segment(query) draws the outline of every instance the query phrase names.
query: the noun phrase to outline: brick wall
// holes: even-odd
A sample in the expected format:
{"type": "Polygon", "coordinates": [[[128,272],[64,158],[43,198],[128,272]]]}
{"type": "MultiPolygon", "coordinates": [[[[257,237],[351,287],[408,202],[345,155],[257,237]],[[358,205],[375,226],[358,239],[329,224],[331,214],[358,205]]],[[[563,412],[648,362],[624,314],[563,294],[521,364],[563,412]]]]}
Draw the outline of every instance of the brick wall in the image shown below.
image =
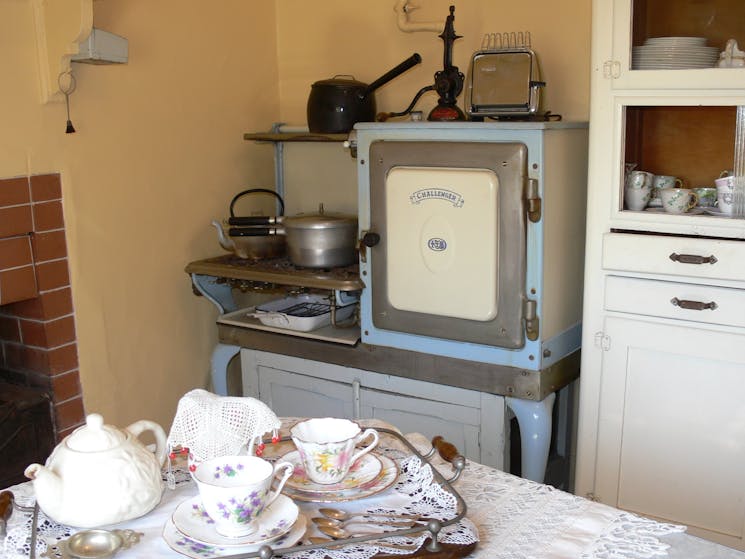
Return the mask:
{"type": "Polygon", "coordinates": [[[27,386],[42,387],[51,394],[54,404],[57,435],[59,440],[85,421],[79,377],[74,312],[71,293],[62,203],[60,176],[55,174],[0,180],[0,380],[27,386]]]}

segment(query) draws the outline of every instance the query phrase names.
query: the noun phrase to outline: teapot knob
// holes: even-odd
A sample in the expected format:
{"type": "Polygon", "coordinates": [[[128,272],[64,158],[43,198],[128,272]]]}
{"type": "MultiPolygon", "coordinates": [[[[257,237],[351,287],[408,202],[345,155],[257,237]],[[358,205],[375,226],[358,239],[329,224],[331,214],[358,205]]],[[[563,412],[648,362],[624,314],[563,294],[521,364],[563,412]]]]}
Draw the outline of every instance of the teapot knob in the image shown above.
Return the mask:
{"type": "Polygon", "coordinates": [[[86,418],[86,423],[87,427],[96,429],[100,429],[104,426],[104,421],[102,415],[95,413],[91,413],[86,418]]]}

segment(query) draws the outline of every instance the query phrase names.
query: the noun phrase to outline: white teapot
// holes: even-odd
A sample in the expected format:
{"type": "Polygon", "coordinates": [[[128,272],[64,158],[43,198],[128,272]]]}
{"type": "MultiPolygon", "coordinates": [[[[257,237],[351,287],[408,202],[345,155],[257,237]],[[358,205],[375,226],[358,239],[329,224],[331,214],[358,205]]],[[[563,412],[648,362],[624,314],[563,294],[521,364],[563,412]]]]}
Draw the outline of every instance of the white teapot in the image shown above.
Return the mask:
{"type": "Polygon", "coordinates": [[[166,456],[166,435],[158,424],[145,420],[138,421],[123,430],[104,424],[100,414],[89,414],[86,423],[65,438],[53,451],[45,465],[31,464],[25,470],[25,476],[32,480],[38,503],[43,512],[59,523],[77,527],[88,528],[130,520],[146,514],[160,502],[163,490],[161,468],[166,456]],[[145,431],[152,431],[156,441],[155,453],[148,450],[137,437],[145,431]]]}

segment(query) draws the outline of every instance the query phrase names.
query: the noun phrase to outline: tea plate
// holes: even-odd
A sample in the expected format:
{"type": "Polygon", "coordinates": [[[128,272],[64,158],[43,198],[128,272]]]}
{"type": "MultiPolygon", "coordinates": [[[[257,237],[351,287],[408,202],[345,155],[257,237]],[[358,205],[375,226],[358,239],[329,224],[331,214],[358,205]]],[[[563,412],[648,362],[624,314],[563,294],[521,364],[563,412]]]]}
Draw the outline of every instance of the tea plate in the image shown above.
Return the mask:
{"type": "Polygon", "coordinates": [[[300,514],[290,531],[274,540],[260,544],[225,546],[207,544],[191,538],[180,532],[171,519],[167,520],[163,533],[163,537],[170,548],[183,555],[196,559],[208,557],[220,557],[241,554],[246,554],[258,551],[261,546],[268,545],[275,551],[294,546],[303,536],[307,527],[307,521],[304,515],[300,514]]]}
{"type": "Polygon", "coordinates": [[[704,209],[705,212],[710,215],[720,217],[729,218],[731,218],[738,217],[732,214],[726,214],[717,208],[716,208],[709,207],[704,209]]]}
{"type": "Polygon", "coordinates": [[[292,463],[295,468],[293,474],[288,480],[286,485],[299,491],[324,493],[357,488],[375,479],[380,473],[382,469],[382,464],[379,458],[373,453],[366,454],[359,458],[351,467],[347,475],[342,481],[332,484],[321,484],[313,482],[307,475],[302,460],[298,451],[293,451],[283,456],[280,460],[292,463]]]}
{"type": "Polygon", "coordinates": [[[335,502],[350,501],[365,498],[380,493],[392,485],[398,477],[399,471],[396,462],[386,456],[370,452],[375,455],[382,465],[381,470],[374,478],[355,487],[341,488],[335,491],[311,491],[298,489],[290,486],[289,482],[283,487],[283,493],[297,501],[312,502],[335,502]]]}
{"type": "Polygon", "coordinates": [[[667,212],[663,207],[647,207],[644,211],[652,213],[665,213],[669,215],[677,215],[681,216],[690,215],[699,215],[704,213],[704,209],[699,207],[695,207],[686,212],[678,214],[675,214],[671,212],[667,212]]]}
{"type": "Polygon", "coordinates": [[[201,498],[197,495],[179,504],[172,515],[172,521],[179,532],[191,539],[203,544],[222,547],[230,547],[254,545],[259,545],[276,539],[290,531],[298,518],[299,510],[296,504],[289,498],[281,494],[273,503],[262,512],[258,519],[259,526],[257,530],[251,534],[237,538],[224,537],[214,529],[214,522],[208,515],[202,505],[201,498]]]}

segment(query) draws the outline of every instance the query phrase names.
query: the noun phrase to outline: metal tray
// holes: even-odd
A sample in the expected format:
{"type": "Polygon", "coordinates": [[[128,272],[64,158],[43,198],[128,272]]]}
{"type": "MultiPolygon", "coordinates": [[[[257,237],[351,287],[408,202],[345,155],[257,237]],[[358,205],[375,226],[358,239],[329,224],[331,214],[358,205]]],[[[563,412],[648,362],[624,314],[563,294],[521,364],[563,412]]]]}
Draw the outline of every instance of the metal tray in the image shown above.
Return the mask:
{"type": "MultiPolygon", "coordinates": [[[[434,479],[446,490],[453,494],[456,500],[458,513],[455,517],[445,522],[433,521],[415,527],[389,531],[384,536],[376,534],[336,540],[333,545],[344,545],[384,539],[397,536],[417,535],[429,531],[429,539],[417,550],[409,554],[397,554],[379,553],[374,556],[375,559],[404,558],[452,559],[465,556],[472,552],[478,543],[467,545],[450,544],[438,542],[437,535],[442,528],[458,522],[465,517],[467,510],[466,503],[451,485],[460,475],[466,464],[465,458],[456,451],[455,447],[438,436],[432,439],[433,448],[424,456],[407,440],[398,432],[385,428],[375,427],[379,434],[389,435],[404,445],[407,450],[420,459],[423,463],[430,464],[434,479]],[[453,466],[454,474],[451,478],[447,479],[428,461],[436,452],[453,466]]],[[[328,548],[328,543],[301,545],[276,550],[276,555],[285,555],[301,551],[328,548]]],[[[252,553],[229,556],[233,559],[258,557],[269,559],[275,556],[275,551],[268,545],[252,553]]],[[[291,437],[281,437],[280,442],[291,442],[291,437]]]]}

